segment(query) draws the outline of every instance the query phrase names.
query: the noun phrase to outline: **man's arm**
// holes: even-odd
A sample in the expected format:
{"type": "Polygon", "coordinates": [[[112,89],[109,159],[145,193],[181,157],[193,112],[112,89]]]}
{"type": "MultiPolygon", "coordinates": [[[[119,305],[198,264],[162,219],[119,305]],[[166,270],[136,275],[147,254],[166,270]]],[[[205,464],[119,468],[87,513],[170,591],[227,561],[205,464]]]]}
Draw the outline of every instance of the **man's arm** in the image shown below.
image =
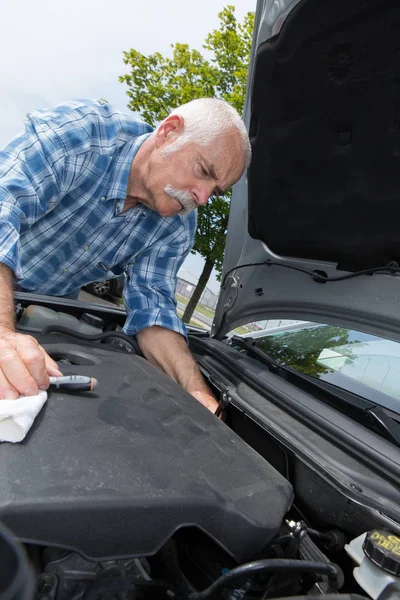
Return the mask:
{"type": "Polygon", "coordinates": [[[56,364],[32,336],[16,333],[14,322],[14,310],[12,286],[13,280],[12,271],[5,265],[0,263],[0,399],[14,399],[21,395],[29,396],[37,394],[39,389],[47,389],[49,385],[49,374],[56,376],[62,375],[56,364]]]}
{"type": "Polygon", "coordinates": [[[136,335],[140,347],[145,357],[152,363],[161,369],[211,411],[216,412],[218,403],[206,384],[194,359],[187,346],[185,326],[177,314],[175,294],[177,274],[184,260],[192,248],[196,224],[196,213],[190,213],[179,226],[179,221],[166,238],[161,239],[158,245],[152,245],[127,266],[124,296],[127,317],[123,331],[129,335],[136,335]]]}
{"type": "Polygon", "coordinates": [[[0,328],[6,328],[9,330],[14,330],[14,317],[13,294],[12,290],[13,276],[12,271],[5,265],[0,263],[0,328]]]}
{"type": "Polygon", "coordinates": [[[218,406],[217,401],[206,384],[194,359],[187,346],[185,338],[178,333],[158,326],[154,326],[141,330],[136,336],[140,347],[145,357],[153,364],[160,368],[211,411],[215,413],[218,406]]]}
{"type": "MultiPolygon", "coordinates": [[[[5,149],[0,151],[0,399],[36,394],[39,388],[46,389],[49,384],[49,375],[61,375],[55,363],[32,336],[16,333],[14,325],[13,286],[13,276],[19,277],[23,275],[20,271],[20,233],[21,223],[31,225],[44,215],[50,206],[54,206],[74,184],[74,177],[64,181],[65,147],[55,130],[59,130],[60,109],[56,109],[47,115],[45,125],[43,116],[33,115],[27,116],[25,131],[15,137],[5,149]],[[56,127],[49,126],[49,119],[55,119],[56,127]]],[[[71,119],[67,116],[65,120],[69,123],[71,119]]]]}

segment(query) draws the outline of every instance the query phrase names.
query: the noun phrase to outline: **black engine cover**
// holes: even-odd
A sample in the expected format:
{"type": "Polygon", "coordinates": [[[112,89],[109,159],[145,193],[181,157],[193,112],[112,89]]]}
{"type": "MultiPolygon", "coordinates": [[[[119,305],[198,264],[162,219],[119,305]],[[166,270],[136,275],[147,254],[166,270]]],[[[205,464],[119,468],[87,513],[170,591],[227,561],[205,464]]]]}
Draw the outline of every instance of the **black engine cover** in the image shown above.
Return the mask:
{"type": "Polygon", "coordinates": [[[25,440],[19,444],[1,443],[0,480],[0,519],[23,541],[69,548],[96,560],[153,554],[182,526],[196,526],[210,536],[239,561],[247,559],[267,544],[276,533],[292,501],[292,487],[280,474],[227,427],[168,377],[141,357],[118,353],[100,344],[88,346],[65,343],[65,338],[53,335],[37,338],[56,360],[67,357],[73,364],[60,366],[64,374],[85,374],[98,378],[99,388],[91,393],[51,392],[46,404],[25,440]]]}

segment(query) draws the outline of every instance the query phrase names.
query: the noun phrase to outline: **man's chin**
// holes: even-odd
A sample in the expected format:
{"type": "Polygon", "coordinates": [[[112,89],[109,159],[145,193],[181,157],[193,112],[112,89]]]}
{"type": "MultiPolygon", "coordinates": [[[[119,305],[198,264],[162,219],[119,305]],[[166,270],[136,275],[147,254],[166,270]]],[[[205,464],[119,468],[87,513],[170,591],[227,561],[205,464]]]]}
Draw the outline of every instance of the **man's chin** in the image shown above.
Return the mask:
{"type": "Polygon", "coordinates": [[[180,201],[174,198],[169,198],[170,202],[161,204],[155,207],[155,211],[163,218],[173,217],[178,215],[181,216],[186,216],[195,209],[193,208],[186,209],[180,201]]]}
{"type": "Polygon", "coordinates": [[[177,207],[173,206],[169,207],[163,207],[161,208],[157,211],[159,215],[165,218],[172,217],[179,215],[180,216],[184,216],[190,212],[185,209],[180,203],[177,203],[177,207]]]}
{"type": "Polygon", "coordinates": [[[161,217],[166,218],[170,218],[175,216],[179,214],[181,214],[181,210],[167,209],[160,209],[156,211],[161,217]]]}

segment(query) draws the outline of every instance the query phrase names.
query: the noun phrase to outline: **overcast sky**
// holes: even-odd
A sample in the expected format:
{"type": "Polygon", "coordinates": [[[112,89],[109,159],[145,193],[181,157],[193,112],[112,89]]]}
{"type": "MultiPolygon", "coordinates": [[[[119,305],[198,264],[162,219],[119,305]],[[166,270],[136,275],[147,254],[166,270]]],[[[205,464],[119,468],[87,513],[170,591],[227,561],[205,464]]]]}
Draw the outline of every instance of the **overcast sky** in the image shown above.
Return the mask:
{"type": "MultiPolygon", "coordinates": [[[[191,0],[111,0],[21,0],[4,4],[2,8],[2,27],[0,42],[0,145],[4,145],[21,129],[25,113],[34,108],[43,108],[74,98],[105,98],[111,103],[122,109],[127,107],[126,85],[119,83],[118,77],[128,71],[122,60],[124,51],[134,48],[146,55],[158,51],[165,54],[170,52],[170,44],[175,42],[188,43],[199,50],[207,34],[218,26],[218,12],[229,3],[235,5],[237,18],[242,19],[245,13],[255,9],[256,0],[202,0],[198,2],[191,0]]],[[[198,277],[201,268],[201,262],[191,257],[185,267],[198,277]]],[[[209,286],[215,291],[219,288],[215,281],[209,286]]]]}

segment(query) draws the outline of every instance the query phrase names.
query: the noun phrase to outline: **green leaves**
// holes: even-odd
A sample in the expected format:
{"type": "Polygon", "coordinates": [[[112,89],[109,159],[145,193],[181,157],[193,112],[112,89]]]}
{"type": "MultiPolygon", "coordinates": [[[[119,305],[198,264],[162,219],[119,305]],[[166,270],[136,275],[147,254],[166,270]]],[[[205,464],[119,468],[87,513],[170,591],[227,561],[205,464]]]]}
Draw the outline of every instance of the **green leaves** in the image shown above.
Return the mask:
{"type": "Polygon", "coordinates": [[[172,44],[173,54],[172,58],[165,57],[158,53],[146,56],[132,49],[129,53],[124,51],[124,63],[130,65],[131,72],[119,78],[128,85],[129,108],[140,113],[144,120],[153,126],[168,116],[170,110],[193,99],[203,97],[214,97],[217,78],[216,69],[196,50],[191,50],[187,44],[172,44]]]}
{"type": "Polygon", "coordinates": [[[243,108],[248,71],[254,22],[254,13],[247,13],[242,23],[238,23],[234,13],[234,6],[229,5],[218,14],[221,24],[220,30],[215,30],[207,36],[204,48],[214,54],[212,61],[217,68],[216,96],[221,97],[231,104],[241,113],[243,108]]]}
{"type": "MultiPolygon", "coordinates": [[[[228,5],[219,13],[220,27],[207,35],[203,48],[206,56],[196,49],[191,49],[188,44],[175,43],[171,45],[172,56],[164,56],[158,52],[146,56],[134,49],[124,52],[124,62],[129,72],[119,78],[120,82],[127,85],[130,109],[140,114],[144,120],[153,126],[168,116],[170,110],[191,100],[202,97],[213,97],[222,98],[234,106],[241,115],[243,111],[254,23],[254,13],[247,13],[241,23],[236,19],[234,6],[228,5]]],[[[223,198],[212,198],[206,206],[198,210],[198,226],[194,248],[207,260],[212,260],[217,270],[221,271],[228,217],[230,192],[223,198]]]]}
{"type": "Polygon", "coordinates": [[[207,35],[203,48],[210,54],[210,59],[205,58],[198,50],[192,49],[186,44],[171,44],[172,56],[167,58],[159,52],[146,56],[134,49],[124,53],[124,62],[129,68],[129,72],[119,78],[120,82],[128,86],[129,108],[138,113],[150,124],[154,126],[168,115],[170,110],[193,99],[204,97],[219,97],[229,102],[241,113],[243,109],[254,22],[254,13],[247,13],[241,23],[236,20],[234,6],[229,5],[219,13],[220,28],[207,35]]]}

